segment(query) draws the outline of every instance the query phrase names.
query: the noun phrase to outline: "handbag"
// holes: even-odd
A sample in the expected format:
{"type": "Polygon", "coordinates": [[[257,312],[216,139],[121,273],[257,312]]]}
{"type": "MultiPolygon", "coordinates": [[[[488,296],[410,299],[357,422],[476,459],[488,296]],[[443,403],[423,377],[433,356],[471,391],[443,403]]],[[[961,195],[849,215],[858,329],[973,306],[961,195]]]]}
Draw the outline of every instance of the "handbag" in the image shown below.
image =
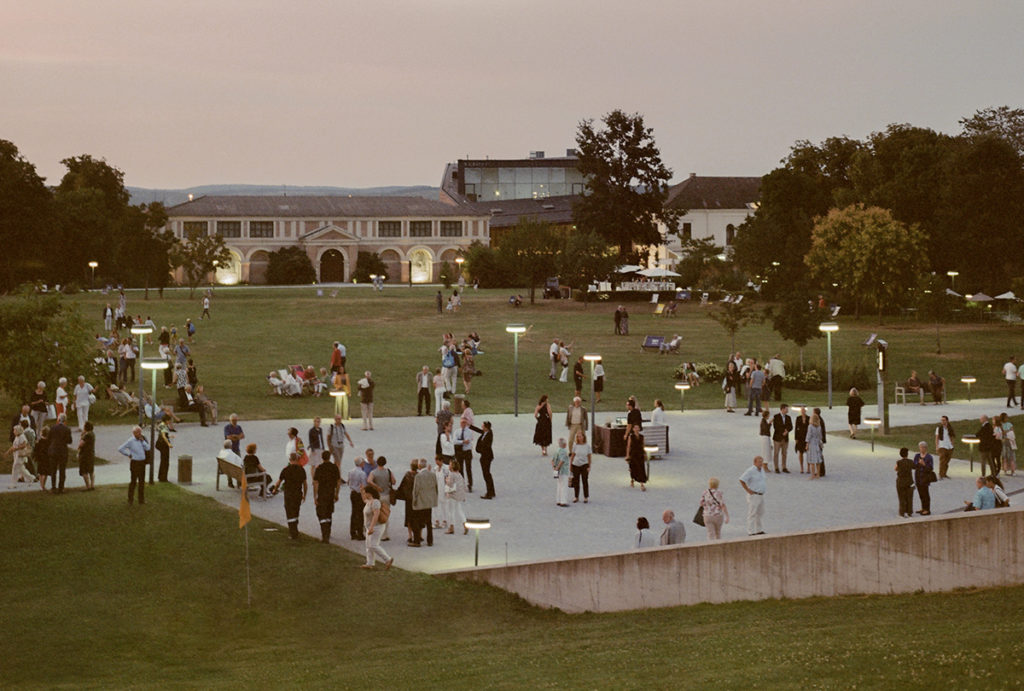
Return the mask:
{"type": "Polygon", "coordinates": [[[88,398],[90,405],[96,403],[97,399],[96,395],[92,393],[88,394],[88,398]]]}
{"type": "Polygon", "coordinates": [[[938,478],[936,474],[933,469],[929,469],[927,473],[926,479],[928,483],[934,483],[938,481],[938,478]]]}
{"type": "Polygon", "coordinates": [[[57,416],[56,408],[54,404],[47,404],[47,415],[46,420],[56,420],[57,416]]]}
{"type": "Polygon", "coordinates": [[[705,526],[704,515],[704,506],[699,506],[697,511],[693,518],[693,522],[698,525],[703,527],[705,526]]]}

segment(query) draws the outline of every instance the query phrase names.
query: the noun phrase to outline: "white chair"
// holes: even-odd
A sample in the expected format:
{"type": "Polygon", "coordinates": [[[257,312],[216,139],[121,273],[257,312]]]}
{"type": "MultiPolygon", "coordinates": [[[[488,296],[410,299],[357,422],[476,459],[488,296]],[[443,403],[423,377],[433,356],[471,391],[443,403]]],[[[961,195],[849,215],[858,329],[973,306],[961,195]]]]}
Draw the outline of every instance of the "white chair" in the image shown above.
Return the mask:
{"type": "Polygon", "coordinates": [[[894,384],[894,404],[900,402],[900,397],[902,397],[902,404],[906,405],[906,390],[904,386],[898,383],[894,384]]]}

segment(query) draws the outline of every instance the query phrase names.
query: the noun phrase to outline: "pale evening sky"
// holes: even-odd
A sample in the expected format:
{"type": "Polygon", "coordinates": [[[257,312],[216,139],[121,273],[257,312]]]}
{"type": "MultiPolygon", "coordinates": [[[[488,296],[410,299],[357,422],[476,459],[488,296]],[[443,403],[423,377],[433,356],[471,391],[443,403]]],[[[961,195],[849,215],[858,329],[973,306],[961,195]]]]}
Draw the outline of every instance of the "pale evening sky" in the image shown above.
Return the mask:
{"type": "Polygon", "coordinates": [[[956,133],[958,120],[985,106],[1024,106],[1024,3],[987,1],[954,3],[943,0],[726,0],[719,2],[683,0],[440,0],[348,1],[190,0],[168,3],[140,0],[0,0],[0,138],[12,140],[52,185],[64,174],[60,158],[88,153],[122,169],[128,185],[166,188],[221,183],[356,186],[438,184],[446,162],[462,157],[525,157],[532,149],[558,156],[573,145],[577,123],[617,108],[642,113],[677,181],[693,171],[705,175],[761,175],[776,165],[795,140],[846,134],[859,139],[896,121],[956,133]]]}

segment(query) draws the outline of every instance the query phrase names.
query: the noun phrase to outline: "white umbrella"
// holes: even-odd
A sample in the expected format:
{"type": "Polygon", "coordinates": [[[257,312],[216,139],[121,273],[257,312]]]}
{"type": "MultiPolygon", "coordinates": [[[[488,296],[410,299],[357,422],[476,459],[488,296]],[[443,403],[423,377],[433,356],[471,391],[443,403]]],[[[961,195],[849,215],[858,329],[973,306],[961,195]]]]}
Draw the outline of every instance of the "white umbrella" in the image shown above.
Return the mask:
{"type": "Polygon", "coordinates": [[[618,267],[615,272],[622,273],[633,273],[639,271],[644,267],[637,265],[627,265],[629,264],[618,267]]]}
{"type": "Polygon", "coordinates": [[[636,272],[639,274],[646,277],[678,277],[680,274],[670,270],[658,267],[659,268],[651,268],[636,272]]]}
{"type": "Polygon", "coordinates": [[[1017,298],[1011,290],[1002,294],[995,296],[995,299],[1000,300],[1016,300],[1017,298]]]}
{"type": "Polygon", "coordinates": [[[993,298],[981,292],[975,294],[967,296],[967,299],[974,302],[992,302],[993,298]]]}
{"type": "Polygon", "coordinates": [[[957,297],[963,297],[962,295],[953,290],[949,288],[948,287],[945,291],[946,294],[950,296],[957,297]]]}

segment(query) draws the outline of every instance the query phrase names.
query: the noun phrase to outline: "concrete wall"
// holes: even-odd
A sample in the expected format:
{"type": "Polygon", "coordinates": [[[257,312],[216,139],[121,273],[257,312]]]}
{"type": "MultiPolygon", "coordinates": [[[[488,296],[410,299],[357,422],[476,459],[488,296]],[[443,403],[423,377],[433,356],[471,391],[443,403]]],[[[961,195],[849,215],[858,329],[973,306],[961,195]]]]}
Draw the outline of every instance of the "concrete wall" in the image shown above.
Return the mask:
{"type": "Polygon", "coordinates": [[[927,517],[901,523],[876,524],[860,527],[650,549],[617,554],[445,572],[446,577],[487,583],[518,594],[533,604],[571,612],[594,611],[601,612],[718,602],[858,594],[885,594],[923,591],[946,591],[963,587],[1024,584],[1024,507],[927,517]]]}

